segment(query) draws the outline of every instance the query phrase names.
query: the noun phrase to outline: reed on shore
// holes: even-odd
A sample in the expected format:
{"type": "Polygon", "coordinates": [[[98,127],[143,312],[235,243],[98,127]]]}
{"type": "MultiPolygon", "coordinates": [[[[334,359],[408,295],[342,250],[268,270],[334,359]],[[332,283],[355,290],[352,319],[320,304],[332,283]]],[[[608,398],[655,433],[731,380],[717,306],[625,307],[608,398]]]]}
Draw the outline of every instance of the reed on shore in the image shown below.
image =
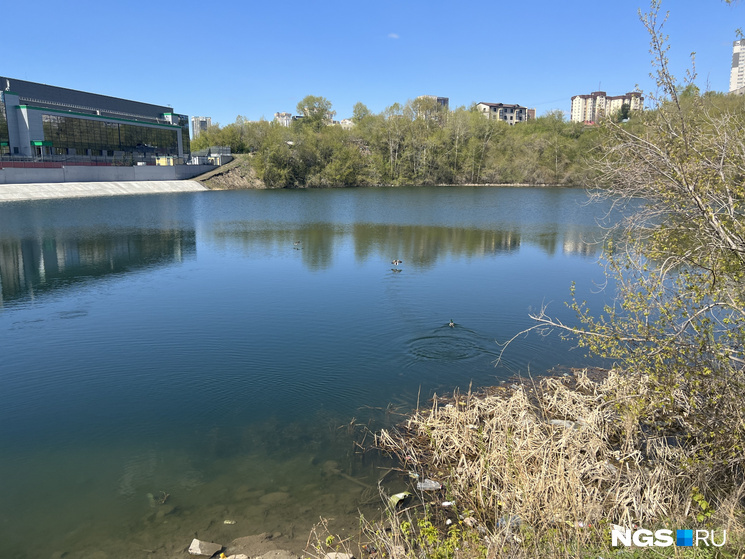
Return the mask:
{"type": "MultiPolygon", "coordinates": [[[[416,411],[399,427],[378,432],[374,445],[395,456],[412,480],[409,499],[391,499],[386,495],[387,511],[381,521],[364,523],[364,534],[379,557],[580,557],[620,551],[611,546],[610,530],[614,524],[624,527],[709,529],[728,530],[727,548],[709,550],[725,556],[740,549],[742,526],[742,500],[745,484],[726,483],[718,472],[696,460],[696,445],[680,425],[629,412],[628,403],[657,397],[641,376],[615,370],[603,371],[582,369],[561,377],[521,380],[475,393],[457,393],[448,398],[434,398],[431,408],[416,411]],[[443,483],[441,491],[416,491],[416,480],[428,479],[443,483]]],[[[681,392],[668,407],[672,416],[686,413],[686,395],[681,392]]],[[[682,548],[654,548],[664,556],[680,556],[682,548]]]]}

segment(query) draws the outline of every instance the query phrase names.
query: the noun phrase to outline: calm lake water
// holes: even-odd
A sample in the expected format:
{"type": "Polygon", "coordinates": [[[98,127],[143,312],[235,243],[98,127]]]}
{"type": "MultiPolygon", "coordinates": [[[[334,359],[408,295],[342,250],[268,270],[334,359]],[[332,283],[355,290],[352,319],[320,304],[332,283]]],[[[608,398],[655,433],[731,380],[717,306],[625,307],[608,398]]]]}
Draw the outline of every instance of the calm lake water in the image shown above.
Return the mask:
{"type": "Polygon", "coordinates": [[[355,528],[357,509],[376,506],[379,464],[355,451],[352,435],[363,424],[377,429],[436,394],[498,383],[517,373],[541,375],[553,367],[589,364],[583,353],[555,337],[518,337],[495,368],[499,344],[531,324],[527,314],[547,303],[553,314],[571,323],[574,315],[563,305],[575,280],[579,297],[599,306],[611,295],[597,290],[604,277],[597,262],[602,206],[590,205],[581,189],[425,188],[221,192],[10,203],[0,204],[0,539],[3,557],[112,558],[178,555],[195,536],[225,544],[237,537],[270,531],[285,549],[303,549],[311,526],[323,516],[355,528]]]}

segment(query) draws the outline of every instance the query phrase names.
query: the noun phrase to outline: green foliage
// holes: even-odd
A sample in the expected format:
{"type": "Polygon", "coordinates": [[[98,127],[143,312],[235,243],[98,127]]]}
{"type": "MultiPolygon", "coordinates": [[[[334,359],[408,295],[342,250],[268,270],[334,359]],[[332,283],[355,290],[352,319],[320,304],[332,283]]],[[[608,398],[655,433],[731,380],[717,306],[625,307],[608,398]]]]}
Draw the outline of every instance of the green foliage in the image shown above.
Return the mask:
{"type": "Polygon", "coordinates": [[[696,518],[698,522],[702,523],[711,518],[713,512],[709,503],[705,500],[705,496],[699,490],[699,488],[694,486],[692,499],[700,511],[696,514],[696,518]]]}
{"type": "Polygon", "coordinates": [[[398,530],[403,537],[407,548],[411,550],[410,556],[424,556],[434,559],[451,559],[455,557],[458,551],[466,550],[470,552],[467,556],[475,558],[482,558],[486,556],[486,548],[480,540],[476,531],[465,529],[461,522],[453,523],[449,526],[437,527],[426,512],[423,516],[410,521],[403,521],[398,526],[398,530]]]}
{"type": "Polygon", "coordinates": [[[311,187],[330,186],[466,184],[554,184],[577,185],[587,183],[591,176],[582,158],[596,147],[600,130],[564,121],[562,111],[555,111],[535,120],[510,126],[500,121],[486,119],[473,108],[449,111],[429,98],[416,99],[403,105],[396,103],[375,115],[362,103],[355,104],[352,130],[342,130],[340,126],[330,125],[331,103],[323,97],[307,96],[297,105],[298,112],[304,116],[287,129],[274,122],[250,122],[241,117],[226,127],[213,126],[191,143],[194,150],[216,145],[230,145],[233,153],[254,153],[253,164],[259,178],[272,187],[311,187]]]}
{"type": "Polygon", "coordinates": [[[299,102],[296,108],[297,114],[302,116],[303,118],[295,122],[302,127],[309,127],[315,131],[320,131],[332,118],[335,113],[332,110],[332,103],[323,97],[319,96],[308,95],[299,102]]]}
{"type": "Polygon", "coordinates": [[[353,110],[353,114],[352,119],[355,124],[359,124],[366,118],[372,115],[370,111],[367,106],[360,102],[359,102],[354,105],[353,110]]]}
{"type": "Polygon", "coordinates": [[[630,115],[631,108],[629,104],[625,103],[621,106],[617,121],[622,122],[628,119],[629,119],[630,115]]]}
{"type": "Polygon", "coordinates": [[[651,436],[667,439],[686,449],[688,459],[680,465],[681,479],[706,481],[693,495],[699,521],[709,519],[713,502],[720,501],[739,485],[745,465],[745,423],[741,418],[741,395],[745,387],[745,145],[745,104],[741,98],[714,94],[701,94],[693,82],[696,73],[690,72],[681,86],[669,72],[663,22],[658,21],[659,1],[653,0],[651,12],[641,17],[651,36],[657,83],[664,96],[651,99],[656,109],[646,112],[627,125],[607,120],[602,129],[601,147],[597,152],[596,167],[606,188],[604,194],[634,206],[623,232],[605,250],[609,276],[616,282],[617,298],[597,317],[576,300],[574,307],[583,326],[574,330],[580,337],[580,343],[594,354],[613,360],[619,367],[647,378],[650,397],[618,403],[618,410],[640,422],[651,436]]]}

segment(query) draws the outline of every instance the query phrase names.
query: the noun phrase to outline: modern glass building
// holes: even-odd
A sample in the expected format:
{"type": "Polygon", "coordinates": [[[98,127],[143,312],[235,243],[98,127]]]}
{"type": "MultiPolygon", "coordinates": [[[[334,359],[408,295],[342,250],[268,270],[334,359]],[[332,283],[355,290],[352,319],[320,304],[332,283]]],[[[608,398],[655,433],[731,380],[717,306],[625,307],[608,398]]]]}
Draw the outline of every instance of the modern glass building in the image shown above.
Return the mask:
{"type": "Polygon", "coordinates": [[[0,156],[24,158],[53,157],[67,158],[98,157],[116,159],[148,160],[160,155],[187,157],[190,152],[189,127],[188,116],[174,113],[172,108],[8,78],[0,76],[0,156]]]}

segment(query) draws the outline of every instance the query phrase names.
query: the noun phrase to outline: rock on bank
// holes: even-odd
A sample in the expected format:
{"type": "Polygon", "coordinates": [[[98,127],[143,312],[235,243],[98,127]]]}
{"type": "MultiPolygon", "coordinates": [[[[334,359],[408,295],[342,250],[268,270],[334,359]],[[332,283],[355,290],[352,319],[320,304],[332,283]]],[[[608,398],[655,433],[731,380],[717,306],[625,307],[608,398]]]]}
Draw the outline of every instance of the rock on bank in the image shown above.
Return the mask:
{"type": "Polygon", "coordinates": [[[46,199],[145,194],[186,192],[203,191],[208,189],[200,183],[193,180],[176,180],[172,181],[138,181],[116,182],[87,182],[8,184],[0,184],[0,202],[46,199]]]}
{"type": "Polygon", "coordinates": [[[249,154],[235,154],[232,161],[209,172],[194,178],[210,189],[217,190],[260,189],[266,189],[267,187],[265,183],[257,177],[256,173],[251,166],[249,154]]]}

